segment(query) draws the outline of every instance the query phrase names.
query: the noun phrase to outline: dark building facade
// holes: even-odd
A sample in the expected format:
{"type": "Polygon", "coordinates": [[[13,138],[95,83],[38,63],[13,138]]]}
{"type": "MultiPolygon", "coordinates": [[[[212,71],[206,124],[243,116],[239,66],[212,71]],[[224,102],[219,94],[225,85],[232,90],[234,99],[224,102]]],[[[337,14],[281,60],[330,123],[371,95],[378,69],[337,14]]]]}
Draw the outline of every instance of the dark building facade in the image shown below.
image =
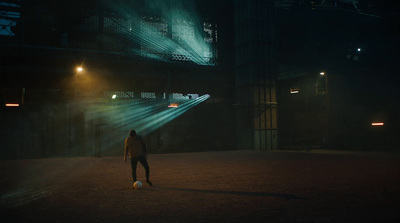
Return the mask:
{"type": "Polygon", "coordinates": [[[397,136],[399,91],[395,85],[394,66],[398,60],[396,40],[399,36],[396,10],[398,5],[390,5],[385,1],[326,1],[279,0],[271,1],[252,0],[188,1],[141,0],[95,1],[68,1],[31,0],[27,1],[5,1],[0,7],[3,16],[0,34],[0,82],[2,101],[0,112],[1,159],[64,156],[102,156],[122,154],[124,139],[131,128],[135,128],[146,137],[150,153],[186,152],[216,150],[255,149],[260,150],[324,148],[354,150],[382,150],[395,149],[398,144],[397,136]],[[377,127],[371,123],[384,123],[377,127]]]}
{"type": "Polygon", "coordinates": [[[399,123],[398,117],[399,107],[399,92],[395,87],[398,77],[392,73],[393,66],[399,58],[395,53],[399,46],[395,42],[399,36],[398,19],[393,13],[399,8],[388,2],[381,2],[371,1],[370,8],[358,1],[348,5],[343,1],[334,4],[300,6],[289,8],[277,7],[277,38],[280,42],[278,49],[278,118],[280,133],[280,149],[307,149],[324,148],[346,150],[395,150],[398,144],[396,127],[399,123]],[[360,6],[357,11],[352,6],[360,6]]]}
{"type": "Polygon", "coordinates": [[[112,4],[108,1],[70,1],[61,3],[49,1],[17,1],[2,8],[19,13],[16,24],[9,26],[12,35],[3,35],[1,45],[1,80],[2,95],[1,126],[2,158],[18,158],[64,156],[101,156],[122,154],[124,140],[130,128],[134,128],[147,139],[148,148],[151,153],[186,152],[231,149],[236,149],[233,101],[230,97],[233,91],[229,53],[229,41],[224,41],[231,18],[219,17],[207,7],[187,1],[117,1],[112,4]],[[5,105],[16,104],[20,107],[9,107],[5,105]],[[172,104],[179,105],[175,109],[172,104]]]}
{"type": "Polygon", "coordinates": [[[244,148],[253,148],[259,150],[272,150],[277,149],[278,130],[277,119],[276,80],[276,71],[274,29],[275,22],[274,7],[273,1],[253,1],[237,0],[235,3],[235,72],[237,108],[237,116],[238,146],[244,148]]]}

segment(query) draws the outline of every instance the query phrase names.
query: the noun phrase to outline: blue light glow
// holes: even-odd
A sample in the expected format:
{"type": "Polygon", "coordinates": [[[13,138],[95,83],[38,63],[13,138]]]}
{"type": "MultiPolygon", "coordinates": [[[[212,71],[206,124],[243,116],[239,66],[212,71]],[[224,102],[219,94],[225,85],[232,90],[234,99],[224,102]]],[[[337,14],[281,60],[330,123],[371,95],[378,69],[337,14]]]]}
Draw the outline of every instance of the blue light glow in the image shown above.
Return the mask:
{"type": "Polygon", "coordinates": [[[125,41],[130,42],[130,45],[139,45],[140,49],[132,47],[128,52],[155,60],[181,62],[190,61],[200,65],[215,65],[216,54],[213,45],[216,40],[216,27],[211,24],[201,21],[192,2],[181,0],[172,0],[170,1],[144,1],[144,7],[148,14],[153,14],[158,16],[147,15],[145,16],[141,15],[131,7],[124,5],[114,5],[110,6],[120,15],[126,19],[107,18],[107,22],[109,20],[109,24],[104,30],[118,30],[119,34],[123,34],[125,41]]]}
{"type": "MultiPolygon", "coordinates": [[[[113,102],[112,104],[92,105],[86,108],[85,117],[85,125],[91,126],[102,125],[103,133],[101,133],[102,141],[101,149],[104,150],[121,147],[121,144],[126,136],[126,134],[130,129],[134,129],[140,134],[145,136],[150,134],[183,114],[211,97],[207,94],[193,99],[171,99],[172,101],[165,99],[142,98],[128,99],[113,102]],[[176,107],[172,108],[167,107],[172,103],[180,104],[176,107]]],[[[91,139],[88,139],[88,145],[92,145],[95,144],[95,138],[91,139]]]]}

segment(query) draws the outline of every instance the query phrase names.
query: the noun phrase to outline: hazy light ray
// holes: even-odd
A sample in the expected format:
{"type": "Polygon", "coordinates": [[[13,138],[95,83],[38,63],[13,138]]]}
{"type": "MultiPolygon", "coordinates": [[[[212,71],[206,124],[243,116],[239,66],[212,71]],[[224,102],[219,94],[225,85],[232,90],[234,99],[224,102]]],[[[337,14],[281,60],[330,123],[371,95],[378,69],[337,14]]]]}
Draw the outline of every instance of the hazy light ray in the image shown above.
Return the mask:
{"type": "MultiPolygon", "coordinates": [[[[183,55],[190,55],[189,59],[198,64],[206,64],[211,65],[211,63],[204,61],[204,57],[202,49],[210,49],[211,45],[200,40],[194,41],[196,40],[190,40],[184,39],[179,42],[165,37],[160,35],[152,36],[151,37],[145,34],[140,33],[136,31],[135,32],[129,31],[132,33],[139,39],[141,40],[141,44],[150,49],[159,49],[160,54],[168,54],[179,53],[183,55]]],[[[162,57],[154,53],[150,52],[146,52],[146,56],[151,55],[151,58],[156,59],[160,59],[164,61],[167,60],[162,57]]],[[[198,36],[202,34],[198,34],[195,38],[199,39],[198,36]]],[[[142,54],[138,52],[134,51],[138,54],[142,54]]],[[[208,53],[211,50],[207,50],[208,53]]]]}
{"type": "Polygon", "coordinates": [[[181,105],[177,108],[171,108],[153,116],[148,119],[142,121],[144,122],[140,129],[142,131],[148,133],[153,131],[171,121],[184,113],[193,107],[208,99],[209,96],[202,96],[202,97],[192,100],[181,105]]]}
{"type": "Polygon", "coordinates": [[[190,109],[191,108],[197,105],[198,103],[194,104],[191,105],[191,106],[184,109],[181,109],[177,111],[164,116],[154,120],[151,122],[146,126],[144,126],[145,133],[146,132],[151,132],[166,124],[184,113],[190,109]]]}
{"type": "MultiPolygon", "coordinates": [[[[152,106],[152,102],[141,100],[129,100],[125,101],[124,99],[124,101],[117,105],[113,105],[110,101],[110,104],[102,105],[95,105],[88,113],[91,118],[86,120],[94,120],[106,115],[103,113],[118,112],[115,116],[123,116],[125,110],[138,109],[145,109],[147,105],[148,106],[152,106]]],[[[148,109],[140,112],[144,113],[148,112],[149,108],[146,108],[148,109]]]]}
{"type": "Polygon", "coordinates": [[[142,116],[143,114],[147,114],[153,110],[155,106],[158,106],[163,103],[160,101],[152,101],[154,102],[143,104],[145,105],[133,105],[126,108],[122,108],[116,107],[117,110],[116,111],[121,115],[125,115],[124,112],[126,111],[135,110],[134,116],[142,116]]]}
{"type": "Polygon", "coordinates": [[[193,62],[200,65],[213,65],[210,61],[211,57],[205,57],[205,52],[212,56],[212,48],[210,43],[204,41],[204,28],[196,11],[194,6],[191,2],[180,0],[174,1],[157,1],[157,3],[150,1],[145,1],[143,7],[162,15],[168,21],[173,21],[173,19],[178,19],[184,21],[191,21],[191,26],[194,30],[194,34],[192,38],[183,38],[178,41],[172,39],[172,36],[160,35],[158,26],[156,21],[154,25],[149,22],[143,22],[143,18],[128,5],[121,4],[117,5],[113,3],[109,6],[123,15],[130,15],[126,17],[133,23],[143,28],[141,29],[133,28],[126,24],[121,24],[118,20],[113,19],[114,23],[126,30],[128,34],[124,39],[132,43],[137,43],[149,49],[143,55],[143,51],[133,50],[133,53],[153,59],[164,61],[168,61],[157,53],[164,54],[170,58],[176,51],[176,49],[181,49],[180,52],[186,52],[178,55],[183,55],[193,62]],[[160,9],[160,5],[163,5],[163,10],[160,9]],[[155,30],[157,32],[150,32],[155,30]],[[153,33],[150,35],[147,33],[153,33]]]}
{"type": "MultiPolygon", "coordinates": [[[[141,121],[142,120],[159,112],[166,107],[166,102],[163,100],[157,99],[159,100],[152,100],[153,104],[146,103],[146,107],[140,106],[132,106],[128,109],[117,110],[113,112],[119,113],[121,117],[117,119],[111,117],[108,121],[110,124],[109,128],[116,128],[117,130],[124,129],[127,131],[133,127],[133,126],[140,125],[141,121]],[[140,110],[140,112],[137,111],[140,110]]],[[[110,144],[115,141],[116,136],[111,135],[113,134],[108,134],[105,138],[107,142],[110,140],[110,144]]],[[[116,116],[112,113],[107,116],[116,116]]]]}
{"type": "MultiPolygon", "coordinates": [[[[129,34],[122,35],[124,40],[130,44],[133,45],[137,43],[148,48],[155,48],[155,46],[160,49],[160,53],[162,54],[166,53],[167,54],[171,52],[171,46],[167,44],[160,44],[166,41],[165,38],[161,37],[153,37],[155,36],[150,37],[141,31],[133,29],[131,30],[125,25],[122,24],[115,19],[111,19],[115,22],[114,23],[118,25],[124,29],[129,31],[126,32],[129,34]]],[[[150,52],[147,51],[145,56],[150,58],[159,60],[164,61],[169,61],[164,58],[154,53],[150,52]]],[[[132,49],[134,50],[129,51],[134,53],[134,55],[142,55],[142,51],[140,50],[132,49]]],[[[141,22],[140,18],[136,18],[134,19],[136,23],[137,24],[141,24],[141,22]]]]}
{"type": "MultiPolygon", "coordinates": [[[[85,115],[85,121],[99,121],[105,123],[118,123],[123,122],[127,119],[139,119],[151,115],[155,112],[157,112],[157,107],[161,107],[166,103],[160,99],[154,100],[129,100],[128,104],[122,102],[118,105],[111,103],[107,105],[91,105],[85,115]],[[132,110],[136,111],[132,117],[125,117],[126,113],[132,110]]],[[[87,103],[80,102],[78,103],[74,103],[73,107],[81,107],[87,103]]]]}
{"type": "Polygon", "coordinates": [[[175,113],[180,110],[184,109],[192,104],[195,104],[196,102],[194,99],[193,101],[189,101],[184,103],[184,104],[179,105],[177,109],[168,109],[163,112],[164,113],[158,114],[161,115],[169,115],[175,113]]]}
{"type": "MultiPolygon", "coordinates": [[[[128,121],[115,123],[109,126],[108,125],[108,129],[115,129],[115,131],[110,131],[113,132],[120,132],[121,128],[125,130],[127,132],[131,129],[133,128],[138,130],[137,126],[141,126],[143,123],[142,119],[146,119],[146,117],[141,116],[139,117],[133,117],[135,118],[128,121]]],[[[112,148],[121,144],[126,136],[124,136],[116,135],[112,133],[104,136],[103,137],[106,143],[107,144],[104,144],[101,150],[106,150],[112,148]],[[118,139],[119,137],[119,140],[115,140],[118,139]]],[[[153,114],[148,114],[146,115],[147,117],[157,115],[156,113],[160,110],[161,106],[158,106],[159,107],[155,108],[156,112],[151,113],[153,114]]],[[[127,111],[124,116],[130,116],[135,111],[127,111]]],[[[162,106],[162,107],[166,107],[164,102],[164,106],[162,106]]],[[[140,132],[140,134],[144,134],[142,133],[140,132]]]]}
{"type": "MultiPolygon", "coordinates": [[[[143,127],[141,128],[145,129],[152,125],[152,123],[156,120],[157,122],[161,122],[174,112],[176,112],[176,110],[171,111],[170,109],[167,109],[163,111],[150,117],[143,120],[141,120],[141,124],[143,124],[143,127]]],[[[186,103],[194,103],[189,101],[189,102],[186,103]]],[[[183,107],[184,107],[184,105],[180,105],[183,107]]]]}
{"type": "Polygon", "coordinates": [[[113,127],[114,126],[118,127],[129,126],[129,123],[135,123],[139,122],[144,119],[157,113],[157,110],[153,108],[149,109],[145,109],[140,113],[142,114],[135,114],[134,112],[130,111],[122,111],[118,113],[121,113],[121,118],[119,119],[110,119],[110,123],[113,123],[113,127]]]}
{"type": "Polygon", "coordinates": [[[184,38],[182,44],[182,48],[189,52],[189,55],[194,58],[193,62],[204,65],[208,63],[204,61],[202,53],[202,49],[207,49],[207,51],[211,51],[211,44],[204,41],[204,28],[200,19],[197,12],[196,13],[195,7],[191,4],[181,4],[181,6],[174,8],[172,12],[168,15],[170,20],[177,18],[192,21],[194,29],[194,34],[193,39],[189,38],[184,38]]]}
{"type": "MultiPolygon", "coordinates": [[[[122,148],[121,153],[122,155],[124,141],[130,129],[135,129],[140,134],[145,136],[165,125],[209,98],[209,95],[204,95],[195,99],[182,100],[178,100],[187,102],[181,104],[176,108],[168,108],[168,100],[157,101],[151,109],[147,108],[142,110],[150,112],[147,114],[143,114],[139,115],[135,114],[135,109],[123,109],[119,110],[117,106],[116,112],[122,113],[121,116],[126,118],[115,119],[102,128],[105,134],[101,135],[102,139],[102,143],[99,148],[100,153],[117,148],[122,148]],[[122,131],[126,132],[126,135],[121,134],[122,131]]],[[[108,117],[113,114],[105,113],[103,114],[108,117]]],[[[90,142],[94,145],[95,139],[90,142]]],[[[134,108],[136,106],[129,106],[134,108]]],[[[92,155],[95,155],[94,151],[92,155]]]]}
{"type": "MultiPolygon", "coordinates": [[[[126,123],[121,124],[124,126],[128,123],[139,123],[144,122],[142,121],[157,114],[158,112],[159,111],[154,109],[149,112],[145,113],[141,115],[132,115],[132,117],[127,120],[126,123]]],[[[131,113],[130,111],[129,113],[131,113]]]]}

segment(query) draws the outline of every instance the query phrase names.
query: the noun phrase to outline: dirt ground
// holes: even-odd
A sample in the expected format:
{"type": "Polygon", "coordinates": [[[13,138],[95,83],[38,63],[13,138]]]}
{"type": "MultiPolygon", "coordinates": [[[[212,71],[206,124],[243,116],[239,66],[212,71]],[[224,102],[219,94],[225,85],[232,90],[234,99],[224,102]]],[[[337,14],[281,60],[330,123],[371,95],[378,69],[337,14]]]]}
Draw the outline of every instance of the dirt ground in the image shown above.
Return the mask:
{"type": "MultiPolygon", "coordinates": [[[[0,161],[1,202],[0,211],[2,222],[400,222],[400,158],[399,154],[319,151],[301,152],[226,151],[228,152],[210,152],[149,155],[148,161],[151,169],[151,179],[154,185],[150,187],[145,182],[142,189],[133,191],[130,164],[123,162],[123,157],[82,158],[62,158],[0,161]]],[[[138,164],[138,180],[145,181],[143,166],[138,164]]]]}

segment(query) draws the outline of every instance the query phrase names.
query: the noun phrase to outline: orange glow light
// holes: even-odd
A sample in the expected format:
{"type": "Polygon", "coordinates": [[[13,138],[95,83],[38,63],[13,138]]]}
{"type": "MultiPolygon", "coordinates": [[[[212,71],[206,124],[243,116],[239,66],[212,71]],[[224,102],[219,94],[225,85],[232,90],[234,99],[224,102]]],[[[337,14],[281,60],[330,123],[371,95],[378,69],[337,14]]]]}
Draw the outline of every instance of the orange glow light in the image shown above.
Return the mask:
{"type": "Polygon", "coordinates": [[[13,103],[6,103],[5,106],[8,107],[19,107],[19,104],[13,103]]]}
{"type": "Polygon", "coordinates": [[[76,68],[77,72],[82,72],[83,70],[83,68],[82,67],[78,67],[76,68]]]}
{"type": "Polygon", "coordinates": [[[171,108],[175,108],[178,107],[178,104],[174,103],[172,103],[167,107],[171,108]]]}
{"type": "Polygon", "coordinates": [[[374,122],[373,121],[372,126],[382,126],[385,124],[382,122],[374,122]]]}

